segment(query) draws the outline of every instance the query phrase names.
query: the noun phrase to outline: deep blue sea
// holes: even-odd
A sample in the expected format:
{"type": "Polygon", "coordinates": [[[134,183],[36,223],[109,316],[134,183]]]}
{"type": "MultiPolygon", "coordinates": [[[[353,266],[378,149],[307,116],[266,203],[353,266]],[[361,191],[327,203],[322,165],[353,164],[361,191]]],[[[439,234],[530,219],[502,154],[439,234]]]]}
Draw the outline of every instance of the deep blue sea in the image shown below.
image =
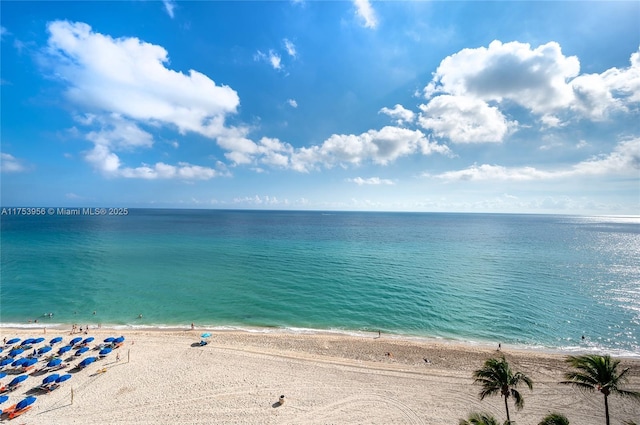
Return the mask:
{"type": "Polygon", "coordinates": [[[507,344],[547,349],[606,351],[615,354],[640,355],[640,218],[489,214],[329,212],[129,209],[127,216],[51,215],[31,216],[1,215],[0,323],[6,325],[35,326],[76,323],[107,326],[166,327],[195,325],[223,328],[284,328],[296,331],[328,330],[352,333],[377,332],[478,343],[507,344]]]}

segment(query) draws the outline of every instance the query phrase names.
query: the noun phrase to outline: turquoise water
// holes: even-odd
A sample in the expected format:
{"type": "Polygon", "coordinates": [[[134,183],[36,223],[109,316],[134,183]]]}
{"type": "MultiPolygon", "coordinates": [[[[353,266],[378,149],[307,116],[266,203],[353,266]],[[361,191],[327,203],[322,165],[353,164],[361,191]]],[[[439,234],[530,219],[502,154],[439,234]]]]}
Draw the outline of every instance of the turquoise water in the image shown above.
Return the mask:
{"type": "Polygon", "coordinates": [[[132,209],[126,217],[92,216],[1,216],[1,323],[28,326],[28,321],[38,319],[39,324],[99,324],[106,326],[179,326],[254,327],[330,330],[350,332],[376,331],[424,337],[566,349],[586,348],[640,355],[640,219],[620,218],[529,215],[252,211],[132,209]]]}

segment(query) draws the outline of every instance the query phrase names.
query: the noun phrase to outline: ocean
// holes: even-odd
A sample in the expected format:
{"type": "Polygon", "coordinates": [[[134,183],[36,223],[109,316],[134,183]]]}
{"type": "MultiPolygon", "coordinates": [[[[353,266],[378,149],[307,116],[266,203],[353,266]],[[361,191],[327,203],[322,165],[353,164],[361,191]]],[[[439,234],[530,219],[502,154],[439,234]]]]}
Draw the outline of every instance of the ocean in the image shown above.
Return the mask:
{"type": "Polygon", "coordinates": [[[221,329],[237,328],[264,331],[284,329],[294,332],[332,331],[358,334],[370,332],[480,344],[509,344],[525,348],[576,351],[589,350],[640,356],[640,218],[493,214],[128,209],[127,215],[109,216],[82,211],[36,215],[2,214],[1,221],[0,323],[4,326],[35,327],[98,324],[104,327],[187,327],[191,325],[221,329]]]}

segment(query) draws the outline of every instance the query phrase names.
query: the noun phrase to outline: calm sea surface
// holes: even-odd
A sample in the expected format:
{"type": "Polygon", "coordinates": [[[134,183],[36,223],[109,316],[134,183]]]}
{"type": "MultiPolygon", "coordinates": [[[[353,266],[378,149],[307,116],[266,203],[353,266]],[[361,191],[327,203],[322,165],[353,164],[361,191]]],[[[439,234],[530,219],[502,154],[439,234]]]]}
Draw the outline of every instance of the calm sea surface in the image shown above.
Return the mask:
{"type": "Polygon", "coordinates": [[[533,215],[251,211],[130,209],[128,216],[1,216],[1,257],[0,320],[3,325],[28,325],[28,321],[38,319],[38,324],[102,324],[106,326],[186,326],[193,322],[202,327],[281,328],[354,332],[373,331],[483,343],[507,343],[533,347],[568,350],[593,349],[640,356],[640,218],[624,218],[533,215]]]}

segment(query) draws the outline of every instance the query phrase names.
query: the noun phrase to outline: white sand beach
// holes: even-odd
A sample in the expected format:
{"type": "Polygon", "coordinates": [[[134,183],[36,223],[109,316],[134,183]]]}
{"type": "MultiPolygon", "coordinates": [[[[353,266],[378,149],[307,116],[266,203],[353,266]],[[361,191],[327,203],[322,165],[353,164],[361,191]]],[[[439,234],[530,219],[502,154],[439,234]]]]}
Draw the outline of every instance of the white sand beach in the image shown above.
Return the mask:
{"type": "MultiPolygon", "coordinates": [[[[203,330],[116,330],[103,328],[89,331],[99,342],[108,336],[126,336],[125,344],[106,358],[75,372],[70,380],[51,393],[38,395],[32,409],[12,422],[26,424],[279,424],[454,424],[472,412],[489,412],[502,422],[505,418],[503,399],[498,396],[479,401],[479,386],[474,384],[471,375],[488,357],[499,355],[495,348],[402,339],[386,335],[352,336],[337,334],[293,334],[282,332],[213,331],[207,346],[195,346],[203,330]],[[283,404],[277,403],[281,395],[285,396],[283,404]]],[[[534,389],[520,388],[525,400],[524,410],[516,411],[511,403],[511,417],[520,425],[536,425],[550,411],[562,413],[575,425],[605,424],[603,396],[598,393],[586,393],[558,383],[567,369],[561,354],[514,350],[503,344],[502,351],[514,369],[524,372],[534,380],[534,389]]],[[[640,402],[613,396],[609,400],[612,425],[632,420],[640,423],[640,402]]],[[[64,336],[69,341],[69,332],[51,329],[44,335],[34,335],[33,330],[0,328],[4,337],[64,336]]],[[[623,359],[622,367],[633,367],[626,389],[640,390],[640,359],[623,359]]],[[[44,376],[32,376],[1,407],[5,408],[23,398],[31,388],[40,384],[44,376]]]]}

